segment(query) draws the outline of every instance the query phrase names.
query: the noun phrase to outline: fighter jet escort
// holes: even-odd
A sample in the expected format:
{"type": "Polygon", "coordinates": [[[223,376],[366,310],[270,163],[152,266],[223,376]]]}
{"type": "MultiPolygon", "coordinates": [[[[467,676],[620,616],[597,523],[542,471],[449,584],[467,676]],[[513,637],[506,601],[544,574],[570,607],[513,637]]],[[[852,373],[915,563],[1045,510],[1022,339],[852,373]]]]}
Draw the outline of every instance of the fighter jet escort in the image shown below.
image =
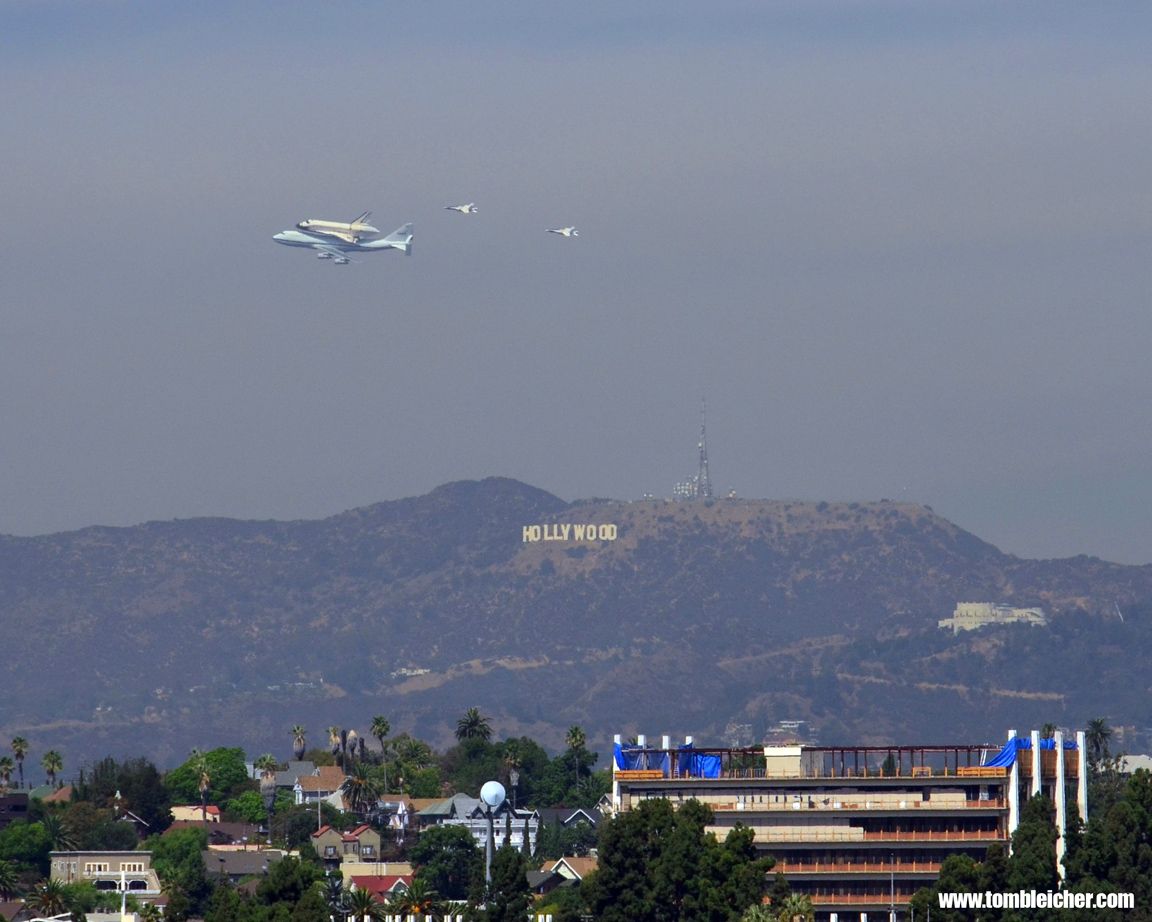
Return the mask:
{"type": "Polygon", "coordinates": [[[477,206],[473,203],[469,203],[465,204],[458,204],[445,206],[445,210],[452,210],[464,214],[474,214],[478,212],[477,206]]]}
{"type": "Polygon", "coordinates": [[[306,219],[296,224],[297,229],[313,235],[333,238],[352,244],[358,243],[364,236],[381,233],[377,228],[367,223],[372,212],[365,212],[351,222],[337,222],[315,219],[306,219]]]}
{"type": "Polygon", "coordinates": [[[560,235],[564,237],[576,237],[579,235],[577,230],[575,227],[567,226],[569,227],[555,228],[546,228],[547,232],[560,235]]]}
{"type": "Polygon", "coordinates": [[[273,240],[287,246],[310,248],[316,250],[318,259],[330,260],[337,265],[345,265],[352,261],[348,254],[373,253],[399,250],[406,255],[412,255],[413,223],[407,223],[388,235],[370,240],[360,240],[356,242],[347,242],[317,233],[307,233],[296,230],[286,230],[274,235],[273,240]]]}

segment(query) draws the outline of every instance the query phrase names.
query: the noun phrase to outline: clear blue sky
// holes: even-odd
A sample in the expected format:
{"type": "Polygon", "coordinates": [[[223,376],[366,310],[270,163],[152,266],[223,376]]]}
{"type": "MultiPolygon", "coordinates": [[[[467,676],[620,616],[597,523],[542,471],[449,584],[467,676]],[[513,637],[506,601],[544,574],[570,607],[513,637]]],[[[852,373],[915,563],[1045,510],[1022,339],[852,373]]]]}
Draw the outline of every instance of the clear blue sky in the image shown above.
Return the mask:
{"type": "Polygon", "coordinates": [[[1147,370],[1152,232],[1149,12],[1146,4],[775,2],[209,3],[0,1],[0,253],[0,421],[0,533],[23,534],[196,515],[299,518],[423,492],[447,480],[505,474],[570,498],[662,494],[694,470],[700,394],[707,393],[712,471],[716,487],[752,497],[920,501],[1008,551],[1025,556],[1098,555],[1127,562],[1152,562],[1152,379],[1147,370]],[[369,208],[382,230],[416,221],[415,255],[370,257],[341,269],[273,244],[271,235],[305,217],[350,218],[369,208]],[[574,241],[543,233],[559,223],[581,228],[574,241]],[[476,217],[443,211],[455,201],[477,201],[476,217]]]}

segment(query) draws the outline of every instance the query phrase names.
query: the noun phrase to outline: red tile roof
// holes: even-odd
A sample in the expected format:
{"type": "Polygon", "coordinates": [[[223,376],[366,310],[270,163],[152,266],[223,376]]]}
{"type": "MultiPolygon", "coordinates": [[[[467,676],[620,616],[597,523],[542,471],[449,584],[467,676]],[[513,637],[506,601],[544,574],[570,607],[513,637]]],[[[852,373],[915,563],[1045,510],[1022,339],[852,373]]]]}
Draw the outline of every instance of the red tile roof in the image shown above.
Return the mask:
{"type": "Polygon", "coordinates": [[[353,885],[358,889],[367,890],[378,896],[388,897],[401,883],[406,888],[410,886],[413,878],[412,874],[405,875],[352,875],[351,880],[353,885]]]}

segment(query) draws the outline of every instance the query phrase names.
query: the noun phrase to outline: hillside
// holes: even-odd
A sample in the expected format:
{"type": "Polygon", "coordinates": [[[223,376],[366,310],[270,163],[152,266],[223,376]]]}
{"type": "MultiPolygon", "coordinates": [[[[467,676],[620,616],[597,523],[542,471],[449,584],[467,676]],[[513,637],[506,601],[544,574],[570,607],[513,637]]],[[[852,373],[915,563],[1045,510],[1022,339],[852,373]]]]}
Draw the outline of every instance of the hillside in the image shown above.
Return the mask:
{"type": "Polygon", "coordinates": [[[1116,724],[1144,724],[1147,689],[1133,681],[1152,645],[1152,568],[1110,564],[1093,558],[1030,562],[1004,554],[923,507],[896,503],[817,503],[729,500],[704,503],[565,501],[514,480],[446,484],[427,495],[353,510],[318,521],[264,522],[200,519],[78,531],[35,538],[0,537],[0,608],[8,634],[1,733],[25,735],[38,751],[53,745],[77,757],[143,752],[168,764],[195,746],[231,744],[284,754],[290,726],[361,726],[375,713],[443,745],[462,710],[478,705],[502,736],[526,733],[558,746],[568,725],[580,723],[601,750],[613,732],[688,733],[715,743],[730,720],[762,729],[782,718],[811,719],[824,742],[999,738],[1005,728],[1051,720],[1072,725],[1104,713],[1116,724]],[[998,628],[955,640],[934,628],[959,599],[1043,605],[1055,619],[1050,629],[998,628]],[[596,541],[575,536],[596,525],[596,541]]]}

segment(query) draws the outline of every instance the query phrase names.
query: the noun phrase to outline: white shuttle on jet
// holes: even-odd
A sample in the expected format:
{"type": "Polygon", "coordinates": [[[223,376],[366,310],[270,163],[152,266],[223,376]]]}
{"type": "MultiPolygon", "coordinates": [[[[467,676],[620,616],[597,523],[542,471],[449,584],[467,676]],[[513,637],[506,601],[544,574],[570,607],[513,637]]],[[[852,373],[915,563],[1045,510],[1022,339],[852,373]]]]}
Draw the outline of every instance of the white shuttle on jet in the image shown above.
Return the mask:
{"type": "Polygon", "coordinates": [[[380,234],[379,230],[367,222],[372,212],[365,212],[351,222],[338,222],[315,219],[306,219],[296,224],[296,229],[313,235],[333,238],[356,245],[364,236],[380,234]]]}
{"type": "Polygon", "coordinates": [[[407,223],[386,236],[368,240],[359,240],[351,242],[316,232],[305,232],[298,230],[286,230],[272,236],[275,241],[286,246],[309,248],[317,251],[317,259],[329,260],[338,265],[345,265],[353,261],[348,254],[374,253],[398,250],[411,256],[413,236],[413,223],[407,223]]]}
{"type": "Polygon", "coordinates": [[[546,228],[547,232],[566,237],[575,237],[579,236],[579,233],[575,227],[569,226],[568,227],[554,228],[546,228]]]}

